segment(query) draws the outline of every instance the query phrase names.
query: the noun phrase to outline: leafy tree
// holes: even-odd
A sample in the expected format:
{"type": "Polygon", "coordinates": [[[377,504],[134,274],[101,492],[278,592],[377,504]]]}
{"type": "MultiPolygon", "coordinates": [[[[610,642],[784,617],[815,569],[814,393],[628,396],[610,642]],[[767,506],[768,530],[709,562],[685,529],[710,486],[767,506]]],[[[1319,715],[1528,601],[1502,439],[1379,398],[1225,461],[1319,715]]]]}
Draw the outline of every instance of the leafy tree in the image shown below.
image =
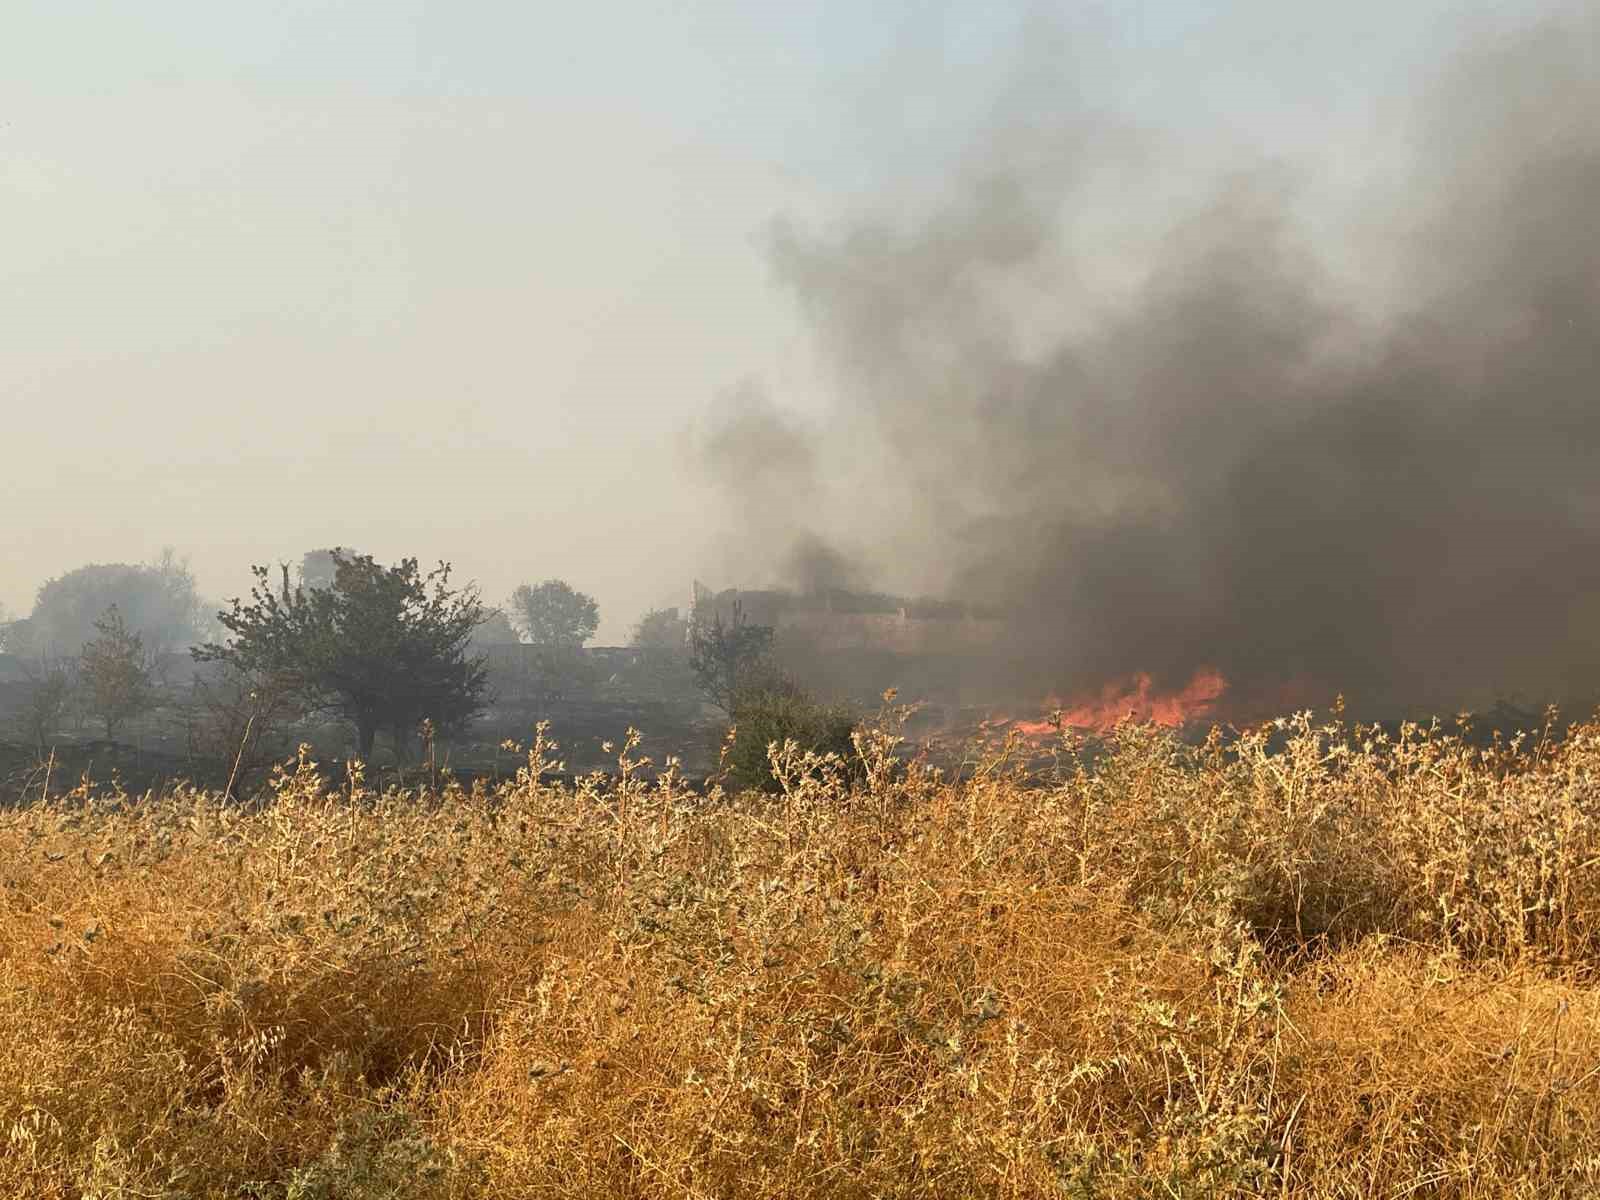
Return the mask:
{"type": "Polygon", "coordinates": [[[141,635],[129,629],[114,605],[94,626],[100,635],[84,645],[80,657],[80,672],[90,712],[104,722],[107,740],[114,740],[117,730],[124,721],[145,711],[152,704],[153,692],[150,663],[141,635]]]}
{"type": "Polygon", "coordinates": [[[709,620],[699,617],[690,623],[690,667],[701,690],[711,702],[732,715],[736,693],[773,675],[771,656],[775,635],[774,627],[748,623],[739,602],[734,600],[729,619],[725,622],[719,610],[709,620]]]}
{"type": "Polygon", "coordinates": [[[451,589],[446,562],[424,575],[413,557],[388,568],[365,556],[334,551],[335,575],[330,587],[290,588],[288,566],[283,567],[280,590],[273,592],[267,567],[253,568],[256,579],[248,604],[238,598],[218,619],[231,636],[225,643],[210,643],[193,651],[197,661],[225,662],[242,671],[267,675],[300,699],[307,710],[335,715],[353,724],[362,758],[370,758],[378,731],[390,733],[397,758],[406,757],[412,732],[425,717],[446,733],[463,725],[485,708],[487,670],[482,659],[468,654],[469,640],[486,615],[475,588],[451,589]]]}
{"type": "Polygon", "coordinates": [[[30,618],[17,624],[15,652],[39,658],[77,656],[86,643],[97,636],[96,624],[113,605],[129,629],[139,635],[152,659],[204,640],[211,631],[206,605],[199,597],[192,571],[169,550],[154,564],[90,564],[47,582],[39,589],[30,618]]]}
{"type": "Polygon", "coordinates": [[[509,602],[512,618],[528,641],[538,646],[579,648],[593,636],[599,624],[598,606],[593,597],[575,590],[563,580],[550,579],[536,586],[522,585],[515,590],[509,602]]]}
{"type": "Polygon", "coordinates": [[[680,653],[685,649],[687,638],[687,623],[680,617],[678,608],[653,609],[646,613],[635,626],[632,633],[631,643],[634,647],[647,650],[680,653]]]}

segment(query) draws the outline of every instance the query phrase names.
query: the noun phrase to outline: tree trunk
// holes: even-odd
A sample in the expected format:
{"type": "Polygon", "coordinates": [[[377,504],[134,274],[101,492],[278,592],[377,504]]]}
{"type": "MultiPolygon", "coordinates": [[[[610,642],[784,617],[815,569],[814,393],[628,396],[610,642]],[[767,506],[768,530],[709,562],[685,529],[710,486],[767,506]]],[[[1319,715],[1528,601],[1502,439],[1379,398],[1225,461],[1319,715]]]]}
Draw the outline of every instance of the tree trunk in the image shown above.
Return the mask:
{"type": "Polygon", "coordinates": [[[360,721],[358,725],[359,756],[362,762],[370,764],[372,757],[376,734],[376,728],[375,723],[368,721],[360,721]]]}
{"type": "Polygon", "coordinates": [[[402,722],[397,722],[392,726],[391,734],[397,764],[405,765],[409,759],[409,740],[407,726],[402,722]]]}

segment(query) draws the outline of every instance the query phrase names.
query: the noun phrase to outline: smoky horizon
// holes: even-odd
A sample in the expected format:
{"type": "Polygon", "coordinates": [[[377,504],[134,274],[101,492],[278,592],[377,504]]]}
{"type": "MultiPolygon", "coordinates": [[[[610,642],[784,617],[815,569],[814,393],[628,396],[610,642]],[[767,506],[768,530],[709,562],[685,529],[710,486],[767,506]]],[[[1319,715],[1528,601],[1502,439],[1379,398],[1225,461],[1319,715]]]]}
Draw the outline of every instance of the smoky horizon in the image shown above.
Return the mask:
{"type": "Polygon", "coordinates": [[[1031,685],[1071,695],[1142,670],[1170,690],[1214,669],[1243,691],[1398,705],[1593,695],[1600,659],[1600,233],[1592,217],[1600,186],[1600,88],[1590,47],[1554,18],[1460,47],[1397,106],[1387,174],[1334,220],[1340,197],[1315,170],[1263,154],[1205,164],[1147,237],[1125,235],[1108,285],[1106,254],[1083,230],[1108,193],[1171,195],[1168,144],[1085,106],[1027,127],[1005,120],[962,161],[958,186],[919,220],[879,214],[827,231],[781,223],[766,242],[776,280],[796,301],[830,369],[835,401],[823,419],[804,425],[753,384],[733,396],[701,451],[741,507],[770,518],[749,527],[750,548],[779,546],[772,569],[790,585],[881,587],[887,578],[1005,608],[1014,618],[1009,647],[1030,660],[1031,685]]]}
{"type": "Polygon", "coordinates": [[[769,16],[710,1],[673,14],[573,14],[561,54],[538,41],[538,20],[491,3],[475,28],[425,4],[243,17],[30,12],[19,29],[32,54],[0,88],[0,186],[24,239],[0,305],[13,332],[4,379],[11,460],[0,619],[27,617],[41,586],[89,563],[152,563],[169,547],[216,609],[249,592],[250,570],[339,545],[387,562],[445,560],[497,607],[520,586],[559,578],[599,601],[597,643],[618,646],[648,611],[692,604],[692,586],[938,597],[1006,614],[990,670],[1021,697],[1076,696],[1142,673],[1168,692],[1218,673],[1236,695],[1438,708],[1593,697],[1600,677],[1600,20],[1583,4],[1365,6],[1315,17],[1245,2],[1209,11],[1175,0],[1112,13],[1017,4],[983,15],[897,2],[871,14],[828,2],[769,16]]]}

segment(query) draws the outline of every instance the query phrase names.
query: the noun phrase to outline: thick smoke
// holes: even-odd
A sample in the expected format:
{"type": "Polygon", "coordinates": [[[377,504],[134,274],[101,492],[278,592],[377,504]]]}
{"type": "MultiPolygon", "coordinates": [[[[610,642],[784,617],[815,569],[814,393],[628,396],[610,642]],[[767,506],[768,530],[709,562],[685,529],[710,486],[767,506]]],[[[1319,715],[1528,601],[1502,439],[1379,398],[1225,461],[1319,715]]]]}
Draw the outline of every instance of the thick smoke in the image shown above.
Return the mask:
{"type": "Polygon", "coordinates": [[[705,428],[695,432],[693,450],[697,471],[717,487],[730,507],[726,523],[734,535],[728,544],[731,552],[721,571],[736,573],[740,585],[771,582],[800,592],[864,587],[869,576],[845,550],[807,525],[825,492],[823,460],[827,451],[819,435],[776,406],[757,383],[747,380],[719,399],[705,428]]]}
{"type": "Polygon", "coordinates": [[[858,545],[869,535],[889,584],[908,576],[1013,611],[1042,688],[1066,692],[1143,669],[1174,685],[1209,664],[1247,695],[1299,684],[1320,701],[1341,690],[1370,703],[1458,704],[1506,694],[1566,698],[1600,690],[1600,92],[1591,58],[1560,29],[1545,29],[1454,64],[1414,114],[1403,199],[1365,217],[1365,245],[1385,246],[1384,275],[1352,283],[1340,274],[1352,254],[1305,232],[1315,195],[1283,167],[1218,171],[1208,200],[1180,217],[1119,291],[1086,289],[1076,216],[1118,152],[1084,123],[975,172],[960,198],[912,227],[876,220],[831,237],[784,229],[773,237],[773,263],[808,318],[838,388],[834,422],[788,451],[731,424],[718,469],[729,480],[737,462],[764,464],[766,538],[828,486],[845,489],[862,525],[802,529],[810,559],[830,562],[818,539],[831,531],[858,545]],[[779,452],[804,465],[805,489],[798,502],[768,470],[779,452]],[[823,472],[839,446],[868,449],[872,471],[823,472]],[[761,442],[758,456],[742,458],[736,435],[761,442]]]}

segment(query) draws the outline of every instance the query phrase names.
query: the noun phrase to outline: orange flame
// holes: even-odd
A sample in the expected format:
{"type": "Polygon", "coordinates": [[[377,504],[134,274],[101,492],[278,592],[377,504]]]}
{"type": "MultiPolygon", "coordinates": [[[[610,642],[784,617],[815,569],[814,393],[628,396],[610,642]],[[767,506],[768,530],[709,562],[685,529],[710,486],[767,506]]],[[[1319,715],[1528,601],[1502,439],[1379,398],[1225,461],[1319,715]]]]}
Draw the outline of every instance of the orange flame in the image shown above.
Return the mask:
{"type": "MultiPolygon", "coordinates": [[[[1125,679],[1106,684],[1097,695],[1064,702],[1052,698],[1047,704],[1058,714],[1061,727],[1105,733],[1125,720],[1137,723],[1176,727],[1209,715],[1215,703],[1228,689],[1228,681],[1218,670],[1207,667],[1198,670],[1187,685],[1173,692],[1158,692],[1149,673],[1139,672],[1125,679]]],[[[1016,722],[1014,728],[1027,736],[1044,736],[1056,729],[1054,720],[1016,722]]]]}

